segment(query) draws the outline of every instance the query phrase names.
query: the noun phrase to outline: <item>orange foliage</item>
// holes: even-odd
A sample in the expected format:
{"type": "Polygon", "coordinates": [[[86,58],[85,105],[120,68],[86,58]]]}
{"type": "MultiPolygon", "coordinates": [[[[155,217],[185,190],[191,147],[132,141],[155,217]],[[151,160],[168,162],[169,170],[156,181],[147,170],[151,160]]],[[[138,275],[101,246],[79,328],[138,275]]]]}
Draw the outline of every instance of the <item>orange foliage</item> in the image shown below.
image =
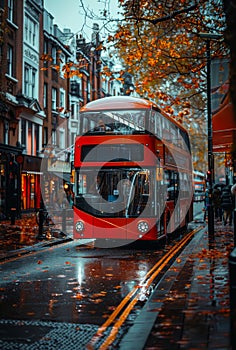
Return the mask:
{"type": "MultiPolygon", "coordinates": [[[[204,161],[206,141],[206,53],[206,40],[199,37],[200,32],[222,34],[222,39],[225,29],[225,20],[222,0],[212,0],[208,1],[202,0],[195,2],[188,0],[177,1],[171,0],[167,2],[163,0],[159,1],[133,0],[119,0],[119,5],[123,13],[123,17],[118,26],[115,34],[108,37],[108,41],[116,51],[115,55],[119,56],[128,73],[132,74],[136,93],[155,102],[163,109],[188,128],[194,152],[199,153],[197,157],[200,162],[204,161]]],[[[211,47],[211,58],[218,58],[227,57],[229,53],[227,47],[223,41],[212,40],[210,43],[211,47]]],[[[112,72],[107,68],[102,72],[108,77],[114,79],[112,72]]],[[[122,74],[118,79],[122,81],[122,74]]]]}
{"type": "MultiPolygon", "coordinates": [[[[168,105],[177,107],[177,111],[182,109],[181,104],[191,100],[191,95],[202,92],[203,83],[202,78],[202,70],[206,65],[206,42],[196,34],[202,32],[211,32],[223,34],[225,27],[222,0],[212,0],[208,2],[201,0],[193,5],[192,0],[186,0],[179,2],[173,0],[160,2],[141,0],[135,2],[131,0],[120,0],[119,2],[124,14],[123,21],[119,23],[116,33],[108,38],[108,42],[112,42],[129,73],[133,74],[136,91],[140,95],[151,99],[164,108],[168,105]],[[158,91],[160,86],[164,86],[168,83],[168,94],[158,91]],[[173,94],[180,96],[179,100],[173,98],[173,94]]],[[[227,52],[223,44],[216,41],[212,43],[212,51],[216,57],[221,57],[227,52]]],[[[109,76],[107,67],[103,74],[109,76]]]]}

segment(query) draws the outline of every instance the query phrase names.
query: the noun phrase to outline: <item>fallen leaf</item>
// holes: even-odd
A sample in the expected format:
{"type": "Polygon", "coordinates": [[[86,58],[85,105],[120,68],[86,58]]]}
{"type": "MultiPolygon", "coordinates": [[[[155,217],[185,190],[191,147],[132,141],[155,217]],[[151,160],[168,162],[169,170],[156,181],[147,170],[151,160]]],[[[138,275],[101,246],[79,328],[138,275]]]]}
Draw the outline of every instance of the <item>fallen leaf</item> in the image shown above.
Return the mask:
{"type": "Polygon", "coordinates": [[[75,294],[77,295],[75,295],[71,297],[79,300],[83,299],[83,295],[80,293],[75,294]]]}

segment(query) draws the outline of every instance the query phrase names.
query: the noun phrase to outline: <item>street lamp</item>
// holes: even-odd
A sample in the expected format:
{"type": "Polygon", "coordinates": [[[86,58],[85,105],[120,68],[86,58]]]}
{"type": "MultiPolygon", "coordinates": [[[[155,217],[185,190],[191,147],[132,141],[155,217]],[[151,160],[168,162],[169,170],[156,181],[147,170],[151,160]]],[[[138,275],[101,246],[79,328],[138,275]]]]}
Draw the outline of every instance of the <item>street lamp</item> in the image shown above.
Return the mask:
{"type": "Polygon", "coordinates": [[[213,190],[214,168],[213,144],[212,139],[212,122],[211,99],[211,59],[210,44],[211,40],[216,40],[222,38],[222,35],[218,34],[208,33],[199,33],[198,36],[206,40],[207,65],[207,110],[208,140],[208,169],[207,173],[208,177],[208,193],[209,197],[208,208],[208,231],[209,241],[211,244],[214,240],[214,216],[212,196],[213,190]]]}

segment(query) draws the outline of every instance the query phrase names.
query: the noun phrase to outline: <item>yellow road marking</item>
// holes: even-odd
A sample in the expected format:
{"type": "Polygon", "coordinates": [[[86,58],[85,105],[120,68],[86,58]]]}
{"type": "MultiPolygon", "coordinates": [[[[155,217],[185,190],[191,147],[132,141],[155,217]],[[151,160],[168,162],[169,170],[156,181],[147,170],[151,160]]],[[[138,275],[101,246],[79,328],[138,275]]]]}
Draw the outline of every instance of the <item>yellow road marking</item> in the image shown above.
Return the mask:
{"type": "Polygon", "coordinates": [[[183,240],[176,245],[166,254],[148,271],[143,280],[139,286],[135,286],[132,291],[127,294],[127,295],[117,307],[104,324],[100,327],[95,335],[87,346],[87,350],[92,350],[94,345],[106,330],[107,328],[114,320],[131,298],[134,296],[134,298],[129,304],[120,316],[113,326],[109,335],[104,342],[100,347],[99,350],[105,350],[114,340],[120,328],[125,321],[135,305],[139,299],[140,293],[138,293],[140,286],[144,288],[148,289],[150,285],[156,277],[160,272],[173,257],[186,243],[193,235],[201,229],[201,226],[191,232],[185,236],[183,240]],[[150,276],[148,280],[146,279],[150,276]]]}

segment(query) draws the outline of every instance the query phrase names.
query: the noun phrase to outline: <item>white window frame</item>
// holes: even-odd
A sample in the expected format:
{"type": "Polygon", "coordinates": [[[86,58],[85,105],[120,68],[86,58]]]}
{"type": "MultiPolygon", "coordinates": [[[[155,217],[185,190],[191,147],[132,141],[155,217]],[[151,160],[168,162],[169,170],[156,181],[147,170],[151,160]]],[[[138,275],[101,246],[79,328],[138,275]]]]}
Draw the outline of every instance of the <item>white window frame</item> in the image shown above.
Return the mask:
{"type": "Polygon", "coordinates": [[[57,51],[56,47],[52,47],[51,58],[52,56],[52,64],[56,64],[57,62],[57,51]]]}
{"type": "Polygon", "coordinates": [[[59,148],[62,150],[66,149],[65,148],[65,130],[62,128],[60,128],[59,131],[59,148]]]}
{"type": "Polygon", "coordinates": [[[31,97],[35,98],[36,96],[36,88],[37,74],[37,70],[34,68],[32,68],[32,82],[31,86],[32,90],[31,93],[31,97]]]}
{"type": "Polygon", "coordinates": [[[65,55],[62,53],[60,55],[60,75],[63,79],[64,77],[64,71],[62,71],[63,66],[65,65],[66,59],[65,55]]]}
{"type": "Polygon", "coordinates": [[[64,108],[64,111],[62,112],[65,112],[65,91],[64,89],[60,89],[60,107],[63,108],[64,108]]]}
{"type": "Polygon", "coordinates": [[[51,103],[52,101],[51,108],[54,112],[55,111],[57,110],[57,89],[53,87],[52,88],[52,96],[51,103]]]}
{"type": "Polygon", "coordinates": [[[73,102],[71,104],[71,119],[75,119],[76,109],[76,104],[77,103],[73,102]]]}
{"type": "Polygon", "coordinates": [[[52,129],[51,136],[51,144],[53,145],[57,145],[57,135],[56,130],[52,129]]]}
{"type": "Polygon", "coordinates": [[[30,66],[27,64],[25,64],[24,71],[24,94],[27,96],[29,96],[29,92],[30,76],[30,66]]]}
{"type": "Polygon", "coordinates": [[[8,20],[13,23],[14,17],[14,0],[8,0],[8,20]]]}
{"type": "Polygon", "coordinates": [[[29,20],[28,16],[25,16],[24,23],[24,32],[25,30],[24,35],[24,37],[27,42],[28,42],[28,38],[29,26],[29,20]]]}
{"type": "Polygon", "coordinates": [[[44,83],[44,92],[43,99],[44,103],[43,101],[44,105],[44,108],[47,108],[48,104],[47,102],[48,88],[48,84],[46,83],[44,83]]]}
{"type": "Polygon", "coordinates": [[[39,39],[38,41],[39,33],[39,26],[38,22],[37,22],[27,14],[25,14],[24,22],[25,20],[24,27],[24,37],[26,42],[34,48],[36,48],[38,51],[39,39]]]}
{"type": "Polygon", "coordinates": [[[13,77],[13,47],[10,45],[8,45],[7,50],[7,74],[12,77],[13,77]]]}
{"type": "Polygon", "coordinates": [[[24,67],[24,94],[29,97],[34,98],[38,97],[37,96],[37,91],[36,87],[37,81],[37,69],[25,62],[24,67]]]}
{"type": "Polygon", "coordinates": [[[71,145],[75,143],[75,138],[76,140],[77,133],[73,132],[70,133],[71,139],[70,145],[71,143],[71,145]]]}

